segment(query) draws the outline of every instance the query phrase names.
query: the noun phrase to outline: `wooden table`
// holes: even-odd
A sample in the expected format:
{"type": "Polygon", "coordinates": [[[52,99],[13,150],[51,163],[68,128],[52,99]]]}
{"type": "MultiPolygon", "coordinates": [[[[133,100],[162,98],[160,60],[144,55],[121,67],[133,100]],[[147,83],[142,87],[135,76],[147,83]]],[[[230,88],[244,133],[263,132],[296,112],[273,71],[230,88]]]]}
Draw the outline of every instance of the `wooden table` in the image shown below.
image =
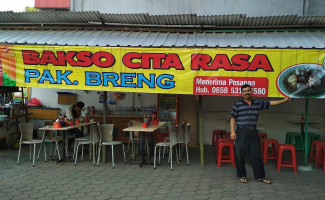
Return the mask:
{"type": "Polygon", "coordinates": [[[140,164],[140,167],[144,164],[146,163],[145,156],[145,133],[152,133],[151,136],[151,154],[153,151],[155,138],[154,137],[155,134],[154,133],[155,131],[166,124],[166,122],[160,122],[156,125],[151,124],[150,126],[146,128],[142,127],[142,123],[136,124],[127,128],[123,129],[123,131],[137,132],[135,131],[141,132],[142,136],[141,146],[142,156],[142,160],[140,164]]]}
{"type": "Polygon", "coordinates": [[[72,126],[68,126],[60,128],[55,128],[52,126],[45,127],[39,128],[39,130],[43,130],[46,131],[44,130],[55,131],[59,131],[59,130],[63,131],[63,143],[62,148],[63,156],[61,157],[62,159],[56,162],[60,163],[64,161],[65,161],[65,146],[66,134],[67,130],[68,130],[81,127],[87,126],[92,124],[94,122],[82,122],[84,123],[80,123],[72,126]]]}

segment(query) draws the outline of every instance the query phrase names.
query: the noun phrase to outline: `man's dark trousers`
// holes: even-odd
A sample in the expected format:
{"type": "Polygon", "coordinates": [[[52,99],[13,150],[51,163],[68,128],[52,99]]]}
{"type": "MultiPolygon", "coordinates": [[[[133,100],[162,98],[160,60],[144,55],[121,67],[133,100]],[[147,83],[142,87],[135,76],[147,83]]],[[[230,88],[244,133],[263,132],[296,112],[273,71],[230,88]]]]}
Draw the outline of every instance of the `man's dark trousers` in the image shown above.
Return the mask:
{"type": "MultiPolygon", "coordinates": [[[[73,135],[77,138],[81,137],[85,137],[84,136],[83,130],[82,132],[81,130],[77,128],[72,128],[74,129],[69,129],[68,131],[68,135],[73,135]]],[[[72,138],[71,137],[68,141],[68,147],[71,148],[72,142],[74,139],[72,138]]]]}
{"type": "Polygon", "coordinates": [[[256,129],[241,128],[237,127],[236,130],[235,156],[236,160],[236,167],[237,177],[246,177],[247,174],[245,166],[245,161],[248,150],[249,152],[249,159],[252,166],[255,179],[260,179],[265,178],[264,164],[262,159],[260,142],[257,131],[256,129]]]}

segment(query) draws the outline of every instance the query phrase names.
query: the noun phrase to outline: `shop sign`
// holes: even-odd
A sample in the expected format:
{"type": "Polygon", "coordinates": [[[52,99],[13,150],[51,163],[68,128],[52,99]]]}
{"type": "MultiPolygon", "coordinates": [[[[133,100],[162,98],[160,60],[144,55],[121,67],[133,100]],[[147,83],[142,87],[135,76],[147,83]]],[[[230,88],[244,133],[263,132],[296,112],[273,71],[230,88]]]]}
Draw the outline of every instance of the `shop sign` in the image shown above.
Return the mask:
{"type": "Polygon", "coordinates": [[[107,47],[54,46],[4,45],[0,45],[0,85],[12,86],[90,90],[132,92],[212,95],[235,96],[240,95],[240,87],[244,84],[251,84],[255,96],[266,97],[280,97],[284,96],[320,98],[325,98],[325,67],[324,60],[325,50],[277,49],[248,49],[194,48],[141,48],[107,47]]]}

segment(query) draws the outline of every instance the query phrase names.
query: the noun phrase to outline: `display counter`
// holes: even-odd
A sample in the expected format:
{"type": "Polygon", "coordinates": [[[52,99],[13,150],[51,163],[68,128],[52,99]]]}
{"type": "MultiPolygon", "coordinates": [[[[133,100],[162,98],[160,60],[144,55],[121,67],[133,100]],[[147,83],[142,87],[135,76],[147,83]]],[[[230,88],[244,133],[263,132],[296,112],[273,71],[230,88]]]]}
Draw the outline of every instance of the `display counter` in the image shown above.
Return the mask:
{"type": "Polygon", "coordinates": [[[0,134],[0,140],[2,140],[6,138],[8,131],[9,127],[8,129],[8,121],[10,120],[6,119],[5,120],[1,120],[0,123],[0,129],[3,128],[4,128],[4,131],[1,131],[0,134]]]}
{"type": "Polygon", "coordinates": [[[24,122],[28,122],[28,118],[29,114],[27,113],[23,113],[18,115],[12,116],[10,116],[5,120],[0,121],[0,128],[3,128],[3,131],[0,131],[0,140],[1,140],[7,137],[7,136],[10,132],[12,133],[16,133],[20,132],[19,127],[19,123],[24,122]]]}
{"type": "Polygon", "coordinates": [[[55,108],[41,107],[28,107],[27,110],[28,113],[30,113],[29,119],[36,119],[53,120],[58,119],[59,114],[60,110],[59,108],[55,108]]]}

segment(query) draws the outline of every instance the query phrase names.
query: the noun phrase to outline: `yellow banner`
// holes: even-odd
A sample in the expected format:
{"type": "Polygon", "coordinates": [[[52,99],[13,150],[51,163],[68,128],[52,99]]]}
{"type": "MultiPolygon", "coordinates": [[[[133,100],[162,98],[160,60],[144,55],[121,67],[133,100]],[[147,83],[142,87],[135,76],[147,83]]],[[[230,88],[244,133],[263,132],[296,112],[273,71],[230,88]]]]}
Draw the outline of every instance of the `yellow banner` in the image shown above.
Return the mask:
{"type": "Polygon", "coordinates": [[[0,45],[0,85],[9,86],[35,87],[50,88],[132,92],[157,93],[212,95],[220,95],[231,96],[240,95],[240,86],[244,84],[251,84],[255,96],[268,97],[280,97],[284,96],[320,98],[325,98],[325,67],[324,60],[325,50],[275,49],[214,49],[206,48],[202,49],[192,48],[136,48],[112,47],[49,46],[9,45],[0,45]]]}

